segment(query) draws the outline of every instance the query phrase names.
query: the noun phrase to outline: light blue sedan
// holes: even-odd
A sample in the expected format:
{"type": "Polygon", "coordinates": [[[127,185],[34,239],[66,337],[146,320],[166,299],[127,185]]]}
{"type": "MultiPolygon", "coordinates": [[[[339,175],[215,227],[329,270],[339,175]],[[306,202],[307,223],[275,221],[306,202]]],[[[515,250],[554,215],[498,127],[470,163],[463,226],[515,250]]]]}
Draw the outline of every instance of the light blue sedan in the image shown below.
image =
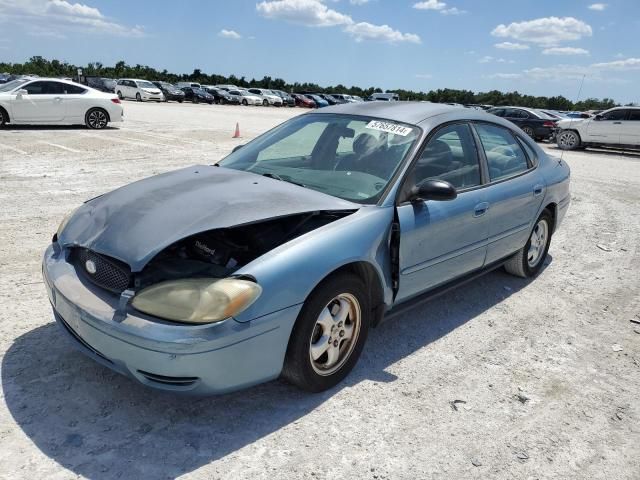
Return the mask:
{"type": "Polygon", "coordinates": [[[56,320],[75,345],[92,359],[141,383],[164,390],[202,394],[223,393],[282,377],[304,389],[318,392],[338,384],[356,364],[372,326],[445,290],[500,266],[520,277],[533,277],[541,270],[553,235],[569,207],[569,168],[562,160],[550,157],[512,123],[480,111],[426,103],[373,102],[335,106],[295,117],[236,150],[217,165],[199,165],[141,180],[86,202],[65,218],[44,255],[43,274],[56,320]]]}

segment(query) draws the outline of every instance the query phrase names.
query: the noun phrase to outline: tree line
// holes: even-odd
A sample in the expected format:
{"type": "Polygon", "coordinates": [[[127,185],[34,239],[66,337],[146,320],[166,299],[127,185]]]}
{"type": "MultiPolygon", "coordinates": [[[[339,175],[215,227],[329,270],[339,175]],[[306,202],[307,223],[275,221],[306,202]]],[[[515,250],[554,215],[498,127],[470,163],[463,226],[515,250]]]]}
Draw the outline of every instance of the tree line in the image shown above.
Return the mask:
{"type": "MultiPolygon", "coordinates": [[[[283,90],[289,92],[310,91],[322,93],[343,93],[360,96],[364,98],[376,93],[383,93],[382,89],[375,87],[362,88],[358,86],[349,87],[341,84],[325,87],[310,82],[298,83],[288,83],[284,79],[265,76],[261,79],[213,74],[207,74],[196,68],[192,73],[175,74],[165,70],[159,71],[151,67],[138,64],[130,65],[121,60],[113,66],[106,66],[99,62],[91,62],[86,65],[75,65],[55,59],[49,60],[39,56],[34,56],[24,63],[10,63],[0,62],[0,72],[14,74],[30,74],[46,77],[77,77],[77,69],[82,67],[83,75],[113,78],[135,78],[166,81],[172,83],[180,81],[191,81],[209,85],[224,84],[231,84],[247,88],[252,87],[283,90]]],[[[443,103],[510,105],[557,110],[601,110],[616,106],[616,102],[610,98],[597,99],[589,98],[574,102],[562,96],[545,97],[522,94],[516,91],[505,93],[498,90],[477,93],[470,90],[461,90],[445,88],[427,92],[399,89],[393,90],[403,100],[422,100],[443,103]]]]}

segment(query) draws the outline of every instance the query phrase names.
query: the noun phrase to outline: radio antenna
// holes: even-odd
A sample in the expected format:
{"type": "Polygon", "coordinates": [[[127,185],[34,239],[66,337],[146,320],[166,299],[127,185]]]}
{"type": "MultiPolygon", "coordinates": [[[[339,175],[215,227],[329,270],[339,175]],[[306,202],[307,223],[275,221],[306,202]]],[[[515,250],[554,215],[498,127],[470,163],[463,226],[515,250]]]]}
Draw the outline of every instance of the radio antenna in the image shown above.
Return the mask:
{"type": "MultiPolygon", "coordinates": [[[[583,87],[586,75],[587,74],[583,74],[578,92],[578,93],[574,102],[574,105],[578,103],[583,87]]],[[[562,161],[565,149],[561,151],[560,161],[562,161]]],[[[572,118],[570,122],[570,127],[573,123],[574,118],[572,118]]]]}

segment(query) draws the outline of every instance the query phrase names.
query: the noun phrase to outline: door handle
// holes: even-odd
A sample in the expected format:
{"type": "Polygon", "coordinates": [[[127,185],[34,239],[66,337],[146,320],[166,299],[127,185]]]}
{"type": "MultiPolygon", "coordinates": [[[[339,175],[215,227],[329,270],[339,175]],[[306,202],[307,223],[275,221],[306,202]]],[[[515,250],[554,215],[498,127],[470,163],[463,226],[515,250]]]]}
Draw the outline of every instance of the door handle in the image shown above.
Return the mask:
{"type": "Polygon", "coordinates": [[[534,196],[539,196],[543,191],[543,185],[538,185],[535,185],[533,191],[534,196]]]}
{"type": "Polygon", "coordinates": [[[489,207],[489,203],[487,202],[483,202],[478,204],[474,207],[474,217],[479,217],[483,215],[488,211],[489,207]]]}
{"type": "Polygon", "coordinates": [[[62,97],[54,97],[54,101],[59,102],[63,101],[62,100],[62,97]]]}
{"type": "Polygon", "coordinates": [[[623,123],[620,121],[616,121],[612,123],[615,125],[618,125],[623,123]]]}

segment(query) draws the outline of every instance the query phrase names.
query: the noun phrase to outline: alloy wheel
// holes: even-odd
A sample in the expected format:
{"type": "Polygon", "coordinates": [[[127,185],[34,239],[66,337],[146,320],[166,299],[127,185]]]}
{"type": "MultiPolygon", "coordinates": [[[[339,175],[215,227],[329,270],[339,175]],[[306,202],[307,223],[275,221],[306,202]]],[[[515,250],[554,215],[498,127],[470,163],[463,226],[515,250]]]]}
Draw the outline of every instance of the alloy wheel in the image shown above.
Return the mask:
{"type": "Polygon", "coordinates": [[[315,323],[309,345],[309,354],[312,367],[317,374],[323,376],[329,376],[341,368],[346,362],[356,346],[361,326],[361,310],[359,302],[354,295],[347,293],[342,293],[333,298],[320,313],[315,323]]]}
{"type": "Polygon", "coordinates": [[[106,114],[101,110],[93,110],[89,112],[87,118],[87,122],[90,128],[97,129],[101,129],[105,128],[108,122],[106,114]]]}
{"type": "Polygon", "coordinates": [[[530,127],[526,127],[526,125],[523,129],[524,133],[526,133],[529,137],[534,138],[534,132],[532,128],[530,127]]]}
{"type": "Polygon", "coordinates": [[[577,136],[574,132],[568,131],[566,132],[562,132],[558,137],[558,143],[561,148],[566,149],[572,149],[576,147],[578,142],[577,136]]]}
{"type": "Polygon", "coordinates": [[[530,239],[530,245],[527,254],[527,262],[530,268],[536,267],[543,257],[545,253],[549,230],[549,227],[546,219],[540,219],[532,231],[530,239]]]}

